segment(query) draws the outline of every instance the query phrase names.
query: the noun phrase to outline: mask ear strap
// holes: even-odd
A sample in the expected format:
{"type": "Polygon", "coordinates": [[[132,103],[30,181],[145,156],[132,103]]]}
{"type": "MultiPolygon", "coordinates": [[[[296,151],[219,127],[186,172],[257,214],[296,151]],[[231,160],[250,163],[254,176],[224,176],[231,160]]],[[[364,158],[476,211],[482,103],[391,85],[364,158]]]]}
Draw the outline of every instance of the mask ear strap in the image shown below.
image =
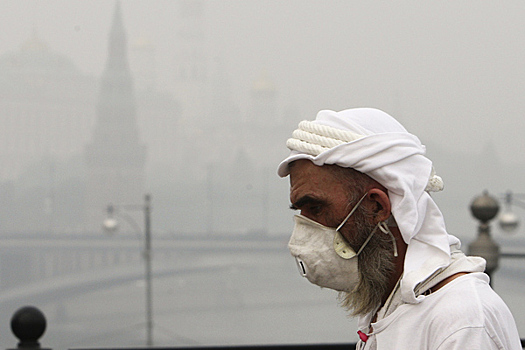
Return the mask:
{"type": "Polygon", "coordinates": [[[361,246],[361,247],[357,253],[356,254],[357,257],[365,247],[372,237],[377,230],[378,226],[379,228],[379,223],[372,231],[368,237],[365,241],[361,246]]]}
{"type": "Polygon", "coordinates": [[[379,228],[383,233],[387,234],[391,237],[393,245],[394,251],[394,257],[398,257],[398,253],[397,249],[396,240],[389,227],[386,221],[381,221],[383,222],[378,223],[379,228]]]}
{"type": "Polygon", "coordinates": [[[368,193],[367,191],[360,199],[347,216],[343,221],[336,229],[336,231],[340,231],[339,230],[348,220],[357,209],[368,193]]]}

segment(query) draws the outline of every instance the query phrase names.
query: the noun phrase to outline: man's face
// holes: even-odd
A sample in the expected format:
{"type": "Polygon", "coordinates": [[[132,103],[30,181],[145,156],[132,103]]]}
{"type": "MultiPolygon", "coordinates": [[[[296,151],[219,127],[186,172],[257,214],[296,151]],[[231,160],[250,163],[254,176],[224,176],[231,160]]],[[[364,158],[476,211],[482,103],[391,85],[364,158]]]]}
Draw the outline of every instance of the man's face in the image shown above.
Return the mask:
{"type": "MultiPolygon", "coordinates": [[[[300,210],[301,214],[319,223],[329,227],[337,227],[351,210],[349,187],[343,184],[341,178],[334,175],[333,166],[326,165],[321,167],[314,165],[310,160],[296,160],[290,168],[290,180],[291,184],[290,193],[291,208],[300,210]]],[[[360,283],[352,293],[341,293],[342,305],[349,310],[353,310],[352,315],[364,315],[380,305],[388,288],[390,277],[394,270],[392,243],[387,235],[376,234],[359,257],[359,265],[360,283]]],[[[340,231],[354,249],[358,250],[372,231],[375,225],[373,221],[363,214],[365,202],[363,202],[360,209],[350,218],[340,231]]],[[[364,194],[359,192],[358,196],[364,194]]]]}
{"type": "MultiPolygon", "coordinates": [[[[351,210],[349,202],[348,185],[344,186],[340,179],[333,174],[331,166],[317,166],[308,160],[298,160],[294,162],[290,168],[290,194],[291,208],[299,210],[302,215],[323,225],[330,227],[337,227],[351,210]]],[[[344,227],[352,227],[352,217],[344,227]]],[[[341,230],[341,233],[346,236],[349,234],[346,230],[341,230]]]]}

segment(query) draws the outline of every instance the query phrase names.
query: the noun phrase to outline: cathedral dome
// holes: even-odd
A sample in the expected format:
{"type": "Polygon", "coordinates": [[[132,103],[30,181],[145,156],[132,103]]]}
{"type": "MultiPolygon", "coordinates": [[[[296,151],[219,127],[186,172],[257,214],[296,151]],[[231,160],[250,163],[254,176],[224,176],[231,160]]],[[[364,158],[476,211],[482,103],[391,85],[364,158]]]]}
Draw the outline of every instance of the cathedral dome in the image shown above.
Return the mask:
{"type": "Polygon", "coordinates": [[[253,81],[252,86],[252,91],[255,92],[275,92],[276,89],[273,80],[271,80],[268,74],[264,71],[262,72],[261,72],[258,78],[253,81]]]}
{"type": "Polygon", "coordinates": [[[36,74],[40,75],[73,74],[78,75],[80,72],[76,65],[67,56],[52,51],[47,44],[37,34],[34,30],[32,34],[21,46],[19,50],[14,52],[10,52],[0,56],[0,72],[4,74],[8,73],[33,75],[36,74]]]}

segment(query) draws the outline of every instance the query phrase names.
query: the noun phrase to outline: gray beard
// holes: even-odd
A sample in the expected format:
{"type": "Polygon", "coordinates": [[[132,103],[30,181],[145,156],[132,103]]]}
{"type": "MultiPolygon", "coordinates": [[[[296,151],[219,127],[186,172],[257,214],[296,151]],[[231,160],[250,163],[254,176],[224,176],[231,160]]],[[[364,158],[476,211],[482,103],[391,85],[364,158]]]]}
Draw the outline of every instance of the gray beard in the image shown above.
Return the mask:
{"type": "MultiPolygon", "coordinates": [[[[362,316],[375,311],[379,308],[385,295],[388,291],[390,279],[395,270],[393,249],[393,245],[391,237],[377,229],[371,239],[358,257],[358,266],[359,280],[358,284],[352,292],[339,292],[339,300],[342,307],[349,311],[351,316],[362,316]]],[[[356,239],[348,243],[357,251],[375,227],[375,225],[366,224],[364,213],[359,210],[360,212],[356,218],[356,226],[355,228],[358,233],[355,237],[356,239]]]]}

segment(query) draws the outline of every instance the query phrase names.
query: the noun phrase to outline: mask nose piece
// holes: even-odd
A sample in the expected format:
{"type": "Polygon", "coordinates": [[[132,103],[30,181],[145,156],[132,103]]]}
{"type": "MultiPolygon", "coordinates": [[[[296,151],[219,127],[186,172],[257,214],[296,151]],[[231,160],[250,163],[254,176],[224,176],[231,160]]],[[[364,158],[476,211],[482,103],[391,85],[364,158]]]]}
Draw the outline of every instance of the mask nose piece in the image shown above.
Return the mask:
{"type": "Polygon", "coordinates": [[[308,270],[306,264],[304,264],[302,260],[296,257],[296,263],[300,273],[302,277],[306,277],[307,276],[308,270]]]}

